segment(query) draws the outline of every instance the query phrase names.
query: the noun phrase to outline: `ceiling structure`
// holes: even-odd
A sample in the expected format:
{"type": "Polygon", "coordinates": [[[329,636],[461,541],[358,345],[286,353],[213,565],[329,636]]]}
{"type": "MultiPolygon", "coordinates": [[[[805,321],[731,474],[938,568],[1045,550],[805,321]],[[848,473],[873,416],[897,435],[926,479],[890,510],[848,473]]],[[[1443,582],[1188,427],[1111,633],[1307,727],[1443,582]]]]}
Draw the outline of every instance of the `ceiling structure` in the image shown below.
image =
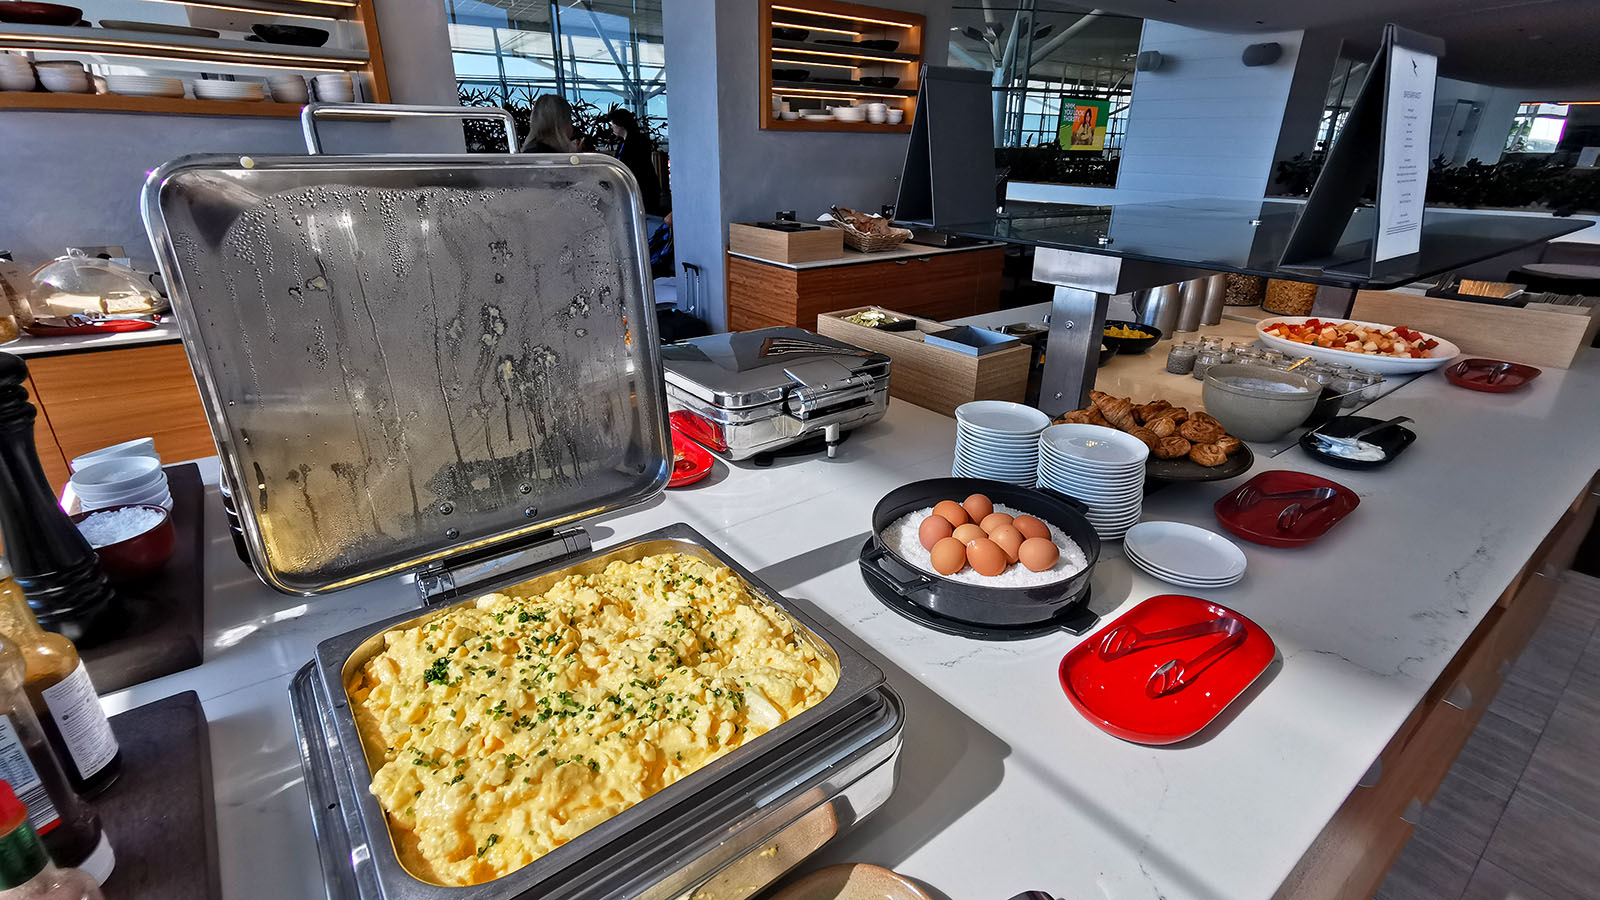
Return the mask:
{"type": "Polygon", "coordinates": [[[1360,57],[1374,53],[1383,23],[1391,22],[1442,38],[1448,48],[1438,70],[1442,76],[1528,91],[1528,100],[1600,100],[1600,12],[1600,0],[1100,0],[1090,4],[1106,11],[1217,30],[1236,31],[1269,31],[1291,29],[1325,29],[1346,41],[1346,55],[1360,57]]]}

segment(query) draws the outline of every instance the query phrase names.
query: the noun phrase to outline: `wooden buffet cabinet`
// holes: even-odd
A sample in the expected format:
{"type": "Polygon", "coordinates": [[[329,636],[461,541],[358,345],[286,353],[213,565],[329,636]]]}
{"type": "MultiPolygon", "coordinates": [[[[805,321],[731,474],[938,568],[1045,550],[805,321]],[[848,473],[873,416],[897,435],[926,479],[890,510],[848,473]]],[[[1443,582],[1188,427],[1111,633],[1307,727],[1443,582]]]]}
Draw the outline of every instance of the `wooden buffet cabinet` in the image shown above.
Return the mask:
{"type": "Polygon", "coordinates": [[[68,461],[85,453],[135,438],[152,437],[162,459],[168,463],[215,455],[216,451],[182,343],[163,343],[114,349],[27,356],[29,376],[26,386],[31,401],[42,412],[35,424],[36,447],[47,478],[58,492],[69,478],[68,461]]]}
{"type": "Polygon", "coordinates": [[[933,248],[905,248],[877,253],[863,253],[847,250],[840,259],[801,263],[780,263],[729,253],[727,259],[728,328],[741,331],[773,326],[796,326],[810,330],[817,328],[817,317],[824,312],[870,306],[883,307],[931,319],[946,320],[997,310],[1001,288],[1004,248],[996,244],[947,251],[933,248]]]}

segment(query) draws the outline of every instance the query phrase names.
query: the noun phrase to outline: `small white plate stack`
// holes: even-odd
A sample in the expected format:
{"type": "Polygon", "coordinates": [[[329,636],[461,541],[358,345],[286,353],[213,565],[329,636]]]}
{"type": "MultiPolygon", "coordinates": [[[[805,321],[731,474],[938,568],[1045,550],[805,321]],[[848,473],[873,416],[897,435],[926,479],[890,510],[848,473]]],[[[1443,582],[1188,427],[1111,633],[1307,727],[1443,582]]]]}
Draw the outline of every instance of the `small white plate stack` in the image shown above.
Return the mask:
{"type": "Polygon", "coordinates": [[[343,73],[331,73],[314,76],[312,81],[316,98],[322,102],[342,102],[346,103],[354,101],[354,89],[350,75],[343,73]]]}
{"type": "Polygon", "coordinates": [[[0,52],[0,91],[35,91],[36,83],[34,69],[28,59],[22,56],[8,53],[0,52]]]}
{"type": "Polygon", "coordinates": [[[1237,545],[1218,534],[1195,526],[1173,522],[1146,522],[1127,531],[1123,550],[1134,565],[1156,578],[1178,586],[1202,589],[1225,587],[1237,583],[1244,576],[1247,564],[1245,554],[1237,545]]]}
{"type": "Polygon", "coordinates": [[[113,74],[107,76],[107,85],[110,92],[118,95],[180,98],[184,96],[184,85],[181,79],[174,77],[163,77],[113,74]]]}
{"type": "Polygon", "coordinates": [[[215,100],[259,102],[265,98],[263,83],[207,79],[194,81],[194,93],[196,98],[215,100]]]}
{"type": "Polygon", "coordinates": [[[1030,487],[1034,486],[1039,452],[1038,434],[1049,425],[1050,418],[1041,411],[1018,403],[1002,401],[973,401],[956,408],[957,429],[952,476],[982,478],[1030,487]]]}
{"type": "Polygon", "coordinates": [[[308,86],[303,76],[293,74],[269,76],[268,81],[272,99],[277,102],[304,104],[309,102],[308,86]]]}
{"type": "Polygon", "coordinates": [[[171,510],[172,502],[168,482],[160,460],[145,456],[124,456],[107,459],[83,466],[70,477],[69,486],[85,511],[132,504],[158,505],[171,510]]]}
{"type": "Polygon", "coordinates": [[[36,67],[40,83],[49,91],[59,93],[92,93],[95,87],[87,71],[80,63],[68,61],[39,62],[36,67]]]}
{"type": "Polygon", "coordinates": [[[1137,523],[1142,512],[1146,462],[1150,451],[1143,442],[1115,429],[1085,424],[1060,424],[1048,427],[1040,434],[1037,485],[1081,500],[1089,507],[1086,516],[1102,540],[1118,540],[1137,523]]]}

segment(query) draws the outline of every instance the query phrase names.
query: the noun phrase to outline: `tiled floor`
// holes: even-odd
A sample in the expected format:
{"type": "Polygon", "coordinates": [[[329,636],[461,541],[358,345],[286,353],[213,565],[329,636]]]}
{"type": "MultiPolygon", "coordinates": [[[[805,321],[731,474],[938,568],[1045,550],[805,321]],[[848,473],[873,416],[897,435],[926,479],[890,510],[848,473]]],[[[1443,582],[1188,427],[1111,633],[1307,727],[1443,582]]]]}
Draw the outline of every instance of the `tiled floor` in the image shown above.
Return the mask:
{"type": "Polygon", "coordinates": [[[1502,684],[1492,704],[1431,801],[1406,848],[1377,893],[1379,900],[1561,900],[1600,898],[1600,579],[1568,572],[1545,621],[1502,684]]]}

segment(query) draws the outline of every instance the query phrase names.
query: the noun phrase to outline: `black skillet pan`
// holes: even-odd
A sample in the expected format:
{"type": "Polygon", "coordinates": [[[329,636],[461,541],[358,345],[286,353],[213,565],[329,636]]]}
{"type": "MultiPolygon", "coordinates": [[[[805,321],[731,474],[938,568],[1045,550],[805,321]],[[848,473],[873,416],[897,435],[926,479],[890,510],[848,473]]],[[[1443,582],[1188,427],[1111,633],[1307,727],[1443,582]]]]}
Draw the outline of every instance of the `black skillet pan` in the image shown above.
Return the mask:
{"type": "Polygon", "coordinates": [[[915,482],[890,491],[875,507],[872,519],[873,537],[863,549],[860,564],[869,584],[944,618],[981,627],[1011,628],[1038,625],[1058,618],[1076,603],[1086,602],[1088,583],[1100,551],[1100,541],[1093,527],[1070,498],[1052,492],[983,479],[947,477],[915,482]],[[953,581],[919,569],[887,549],[879,535],[905,514],[932,506],[945,499],[960,502],[976,492],[986,495],[991,501],[1024,511],[1061,529],[1085,552],[1088,563],[1084,570],[1064,580],[1046,585],[1022,588],[993,588],[953,581]]]}

